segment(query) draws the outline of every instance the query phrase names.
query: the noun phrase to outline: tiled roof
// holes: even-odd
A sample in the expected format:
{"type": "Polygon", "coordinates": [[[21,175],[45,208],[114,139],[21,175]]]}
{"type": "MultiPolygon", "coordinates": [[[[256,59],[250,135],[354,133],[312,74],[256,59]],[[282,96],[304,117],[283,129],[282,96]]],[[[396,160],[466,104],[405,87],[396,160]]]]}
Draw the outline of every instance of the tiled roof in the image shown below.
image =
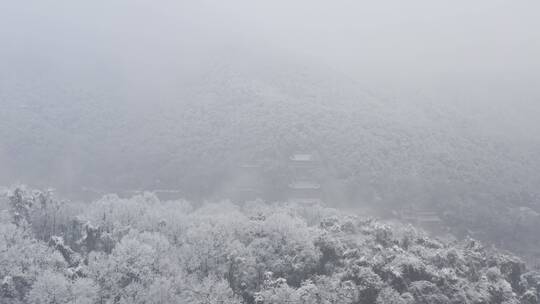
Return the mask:
{"type": "Polygon", "coordinates": [[[310,161],[314,161],[315,159],[313,155],[311,154],[294,154],[289,158],[293,161],[306,161],[304,162],[310,161]]]}

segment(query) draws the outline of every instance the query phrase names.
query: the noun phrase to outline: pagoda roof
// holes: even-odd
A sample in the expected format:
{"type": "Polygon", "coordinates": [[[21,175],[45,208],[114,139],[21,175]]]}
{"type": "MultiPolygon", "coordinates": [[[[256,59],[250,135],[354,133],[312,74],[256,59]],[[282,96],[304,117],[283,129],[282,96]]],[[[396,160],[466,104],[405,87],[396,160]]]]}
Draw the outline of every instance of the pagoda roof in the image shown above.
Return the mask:
{"type": "Polygon", "coordinates": [[[303,162],[311,162],[316,160],[316,158],[313,154],[305,153],[298,153],[290,156],[290,160],[294,161],[303,162]]]}

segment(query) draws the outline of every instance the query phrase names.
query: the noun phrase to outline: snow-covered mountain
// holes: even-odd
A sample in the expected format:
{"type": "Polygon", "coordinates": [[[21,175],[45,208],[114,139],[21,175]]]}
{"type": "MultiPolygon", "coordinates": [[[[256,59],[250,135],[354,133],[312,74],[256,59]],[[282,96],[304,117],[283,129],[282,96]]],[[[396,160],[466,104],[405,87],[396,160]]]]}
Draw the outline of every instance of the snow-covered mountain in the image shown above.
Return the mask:
{"type": "Polygon", "coordinates": [[[538,145],[533,140],[519,146],[485,127],[489,124],[473,112],[462,111],[465,107],[421,96],[387,97],[382,93],[366,91],[361,82],[331,69],[291,59],[242,53],[237,55],[211,57],[196,70],[164,72],[165,76],[146,85],[143,80],[160,76],[132,77],[119,73],[106,75],[106,80],[94,75],[85,84],[65,78],[56,79],[50,75],[28,81],[28,77],[14,78],[4,81],[1,96],[3,110],[0,114],[2,149],[0,155],[3,164],[5,181],[18,180],[75,186],[88,185],[115,189],[158,187],[156,181],[169,188],[192,189],[194,185],[204,185],[207,189],[217,186],[230,167],[246,159],[278,159],[293,149],[312,149],[322,153],[338,179],[349,179],[361,176],[377,184],[387,185],[411,179],[424,185],[434,183],[465,186],[484,191],[533,191],[538,183],[538,163],[534,153],[538,145]]]}

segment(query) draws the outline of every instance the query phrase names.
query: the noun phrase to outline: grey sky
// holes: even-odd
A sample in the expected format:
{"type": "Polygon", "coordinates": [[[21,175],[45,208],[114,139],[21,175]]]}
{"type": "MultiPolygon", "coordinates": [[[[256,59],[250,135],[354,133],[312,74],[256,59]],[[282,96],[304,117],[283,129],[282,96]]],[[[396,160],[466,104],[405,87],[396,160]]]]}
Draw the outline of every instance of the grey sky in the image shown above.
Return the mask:
{"type": "Polygon", "coordinates": [[[0,64],[17,68],[3,69],[3,73],[17,73],[26,68],[42,69],[43,74],[62,72],[75,75],[104,70],[142,77],[161,73],[163,77],[176,77],[175,73],[195,68],[210,55],[234,53],[238,51],[278,53],[323,65],[347,74],[370,89],[389,92],[406,89],[446,98],[490,102],[493,98],[532,105],[540,95],[540,2],[532,0],[514,1],[501,0],[445,1],[422,0],[402,1],[393,0],[377,1],[342,0],[258,1],[237,0],[227,1],[144,1],[140,0],[94,1],[5,1],[0,2],[0,35],[2,46],[0,64]]]}

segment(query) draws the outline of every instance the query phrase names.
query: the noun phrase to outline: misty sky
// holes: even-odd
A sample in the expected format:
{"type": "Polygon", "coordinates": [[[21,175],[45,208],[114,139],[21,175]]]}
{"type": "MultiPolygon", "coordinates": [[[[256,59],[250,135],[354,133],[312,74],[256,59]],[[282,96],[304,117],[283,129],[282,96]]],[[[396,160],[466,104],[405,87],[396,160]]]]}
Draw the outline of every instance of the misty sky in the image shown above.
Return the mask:
{"type": "Polygon", "coordinates": [[[218,61],[241,60],[242,56],[232,57],[236,54],[253,53],[283,57],[294,62],[296,58],[332,69],[349,76],[367,89],[379,91],[389,96],[404,96],[404,91],[434,97],[442,102],[474,103],[481,106],[516,105],[526,110],[522,113],[537,113],[540,89],[540,2],[532,0],[514,1],[503,0],[447,1],[418,0],[408,1],[366,1],[350,0],[250,1],[244,0],[222,1],[144,1],[140,0],[94,1],[6,1],[0,1],[0,70],[4,78],[28,81],[44,78],[71,79],[75,82],[87,79],[108,79],[102,75],[119,77],[135,83],[158,84],[170,82],[200,68],[210,57],[218,61]]]}
{"type": "Polygon", "coordinates": [[[274,49],[305,55],[355,75],[370,76],[382,82],[415,84],[458,79],[464,77],[476,80],[517,82],[530,85],[539,78],[540,60],[540,2],[531,0],[517,1],[485,0],[471,1],[432,1],[424,0],[402,1],[323,1],[317,0],[303,1],[139,1],[12,1],[0,2],[0,34],[3,42],[2,63],[14,57],[30,59],[41,56],[50,56],[55,59],[73,56],[80,60],[93,60],[76,56],[124,58],[125,61],[175,61],[179,57],[195,55],[210,49],[225,52],[239,48],[252,49],[274,49]]]}

